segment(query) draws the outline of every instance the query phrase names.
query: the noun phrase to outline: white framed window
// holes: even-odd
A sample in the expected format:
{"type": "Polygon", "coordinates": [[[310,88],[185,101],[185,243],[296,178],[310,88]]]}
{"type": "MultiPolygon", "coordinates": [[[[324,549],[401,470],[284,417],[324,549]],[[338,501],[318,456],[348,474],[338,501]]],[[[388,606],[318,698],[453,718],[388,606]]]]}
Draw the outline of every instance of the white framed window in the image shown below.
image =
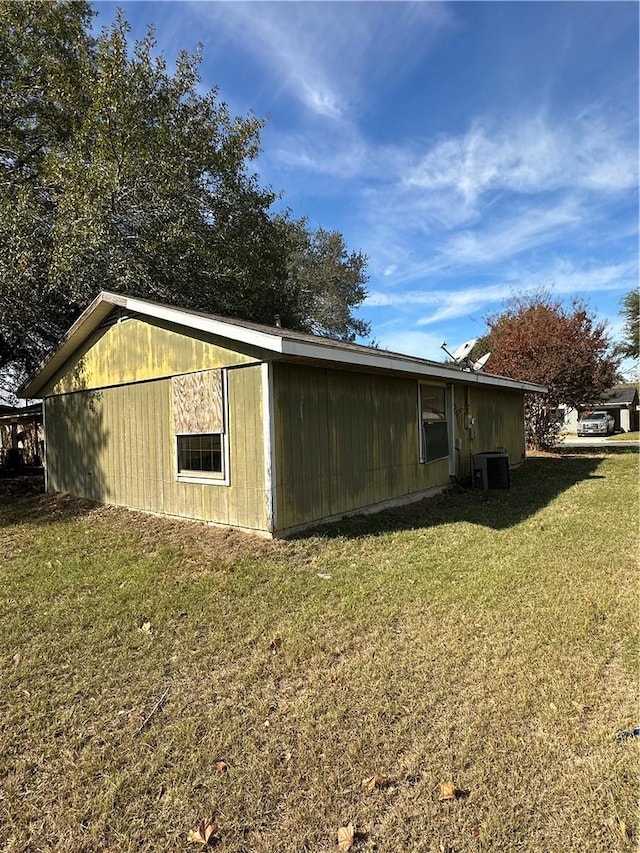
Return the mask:
{"type": "Polygon", "coordinates": [[[217,478],[222,478],[224,474],[223,445],[223,436],[219,433],[212,434],[177,435],[177,469],[178,475],[187,476],[203,476],[217,478]]]}
{"type": "Polygon", "coordinates": [[[171,388],[173,427],[175,438],[175,466],[176,476],[179,481],[229,485],[228,440],[226,426],[226,373],[220,369],[212,369],[171,377],[171,388]]]}
{"type": "Polygon", "coordinates": [[[425,383],[419,383],[418,391],[419,405],[420,449],[420,461],[424,463],[449,458],[449,438],[450,432],[448,419],[447,391],[445,385],[433,385],[425,383]]]}

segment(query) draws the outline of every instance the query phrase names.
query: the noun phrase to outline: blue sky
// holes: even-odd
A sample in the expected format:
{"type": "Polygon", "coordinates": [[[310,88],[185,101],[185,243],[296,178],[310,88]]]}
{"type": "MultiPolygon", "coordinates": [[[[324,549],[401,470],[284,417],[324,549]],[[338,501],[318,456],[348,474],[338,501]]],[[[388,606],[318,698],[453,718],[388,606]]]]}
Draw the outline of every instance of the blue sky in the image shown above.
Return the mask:
{"type": "MultiPolygon", "coordinates": [[[[427,358],[444,359],[440,344],[456,345],[485,331],[485,316],[501,311],[507,298],[543,287],[563,300],[584,298],[598,318],[609,322],[613,338],[620,333],[620,298],[638,285],[638,4],[634,2],[131,2],[119,3],[132,27],[132,39],[143,36],[149,23],[155,26],[159,50],[171,63],[179,50],[204,45],[203,87],[216,86],[233,113],[268,118],[256,169],[262,182],[283,193],[281,205],[313,225],[343,232],[348,246],[368,255],[369,295],[359,313],[372,324],[372,337],[385,348],[427,358]]],[[[95,3],[98,27],[114,19],[116,3],[95,3]]]]}

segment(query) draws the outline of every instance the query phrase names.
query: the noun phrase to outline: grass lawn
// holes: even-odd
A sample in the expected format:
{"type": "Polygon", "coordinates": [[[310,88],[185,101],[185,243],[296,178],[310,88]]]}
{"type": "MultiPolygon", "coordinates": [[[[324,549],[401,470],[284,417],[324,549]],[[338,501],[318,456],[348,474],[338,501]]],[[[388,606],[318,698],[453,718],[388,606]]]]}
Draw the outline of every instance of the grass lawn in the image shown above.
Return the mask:
{"type": "Polygon", "coordinates": [[[7,480],[0,498],[0,849],[5,853],[197,850],[187,834],[209,817],[218,823],[209,845],[221,852],[337,851],[337,829],[354,824],[353,851],[448,853],[483,851],[547,853],[633,851],[637,846],[638,740],[616,740],[617,733],[640,725],[637,697],[637,565],[638,457],[633,448],[613,452],[564,452],[530,458],[508,491],[481,493],[455,491],[406,509],[355,519],[288,542],[270,542],[236,533],[106,508],[64,497],[24,493],[7,480]],[[442,782],[455,784],[456,799],[439,802],[442,782]]]}
{"type": "Polygon", "coordinates": [[[615,440],[620,441],[620,440],[624,441],[628,441],[637,442],[640,440],[640,433],[636,431],[637,432],[632,432],[622,433],[615,435],[615,440]]]}

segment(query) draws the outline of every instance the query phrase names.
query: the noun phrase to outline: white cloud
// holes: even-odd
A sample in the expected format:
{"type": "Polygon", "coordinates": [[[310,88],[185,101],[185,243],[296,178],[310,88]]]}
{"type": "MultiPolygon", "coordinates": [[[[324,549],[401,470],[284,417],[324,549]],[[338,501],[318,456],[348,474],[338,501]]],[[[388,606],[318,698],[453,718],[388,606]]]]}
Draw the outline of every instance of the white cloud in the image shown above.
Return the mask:
{"type": "Polygon", "coordinates": [[[231,37],[240,49],[247,51],[262,64],[274,85],[285,90],[314,114],[329,119],[347,119],[365,97],[363,83],[387,85],[402,76],[422,56],[441,29],[450,23],[451,13],[445,3],[420,3],[368,4],[365,15],[359,3],[270,2],[260,3],[231,2],[201,3],[190,3],[191,11],[204,17],[231,37]]]}
{"type": "Polygon", "coordinates": [[[538,117],[511,122],[493,131],[486,122],[476,121],[465,135],[441,139],[424,155],[405,179],[406,186],[419,188],[427,192],[451,191],[473,208],[486,193],[505,191],[521,194],[536,194],[565,188],[604,191],[616,191],[636,187],[638,178],[636,147],[631,137],[624,138],[619,126],[608,124],[605,116],[561,123],[538,117]]]}
{"type": "Polygon", "coordinates": [[[509,210],[507,214],[492,222],[490,227],[469,231],[456,232],[446,239],[440,255],[442,264],[454,263],[458,266],[494,263],[514,256],[526,250],[557,241],[560,237],[565,238],[568,231],[579,225],[584,215],[578,203],[569,198],[556,205],[551,204],[547,206],[538,205],[524,206],[509,210]]]}
{"type": "MultiPolygon", "coordinates": [[[[396,268],[394,283],[405,284],[472,268],[478,269],[515,259],[519,255],[562,245],[571,253],[574,246],[610,243],[637,233],[637,212],[633,200],[638,184],[637,144],[625,123],[608,124],[604,115],[594,116],[555,124],[540,118],[513,122],[490,135],[487,122],[476,122],[466,134],[439,140],[417,156],[409,144],[404,149],[378,150],[378,174],[361,193],[364,248],[376,269],[396,268]]],[[[375,162],[374,154],[368,154],[368,163],[375,162]]]]}
{"type": "Polygon", "coordinates": [[[475,313],[498,307],[513,296],[535,293],[543,287],[556,297],[585,297],[589,294],[618,291],[622,294],[632,289],[638,274],[636,259],[631,259],[620,263],[584,266],[560,259],[531,271],[515,267],[506,272],[501,281],[485,285],[475,285],[448,290],[444,288],[405,291],[395,290],[371,290],[364,307],[378,308],[386,307],[415,312],[427,308],[433,309],[415,321],[418,326],[434,325],[445,320],[467,317],[475,313]]]}

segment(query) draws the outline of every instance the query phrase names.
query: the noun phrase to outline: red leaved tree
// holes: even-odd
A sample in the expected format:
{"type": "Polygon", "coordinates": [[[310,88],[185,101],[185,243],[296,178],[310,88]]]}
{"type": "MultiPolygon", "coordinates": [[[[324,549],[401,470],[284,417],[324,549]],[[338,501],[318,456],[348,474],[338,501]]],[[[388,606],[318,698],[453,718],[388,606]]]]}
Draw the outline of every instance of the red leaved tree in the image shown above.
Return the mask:
{"type": "Polygon", "coordinates": [[[525,418],[528,446],[547,449],[555,444],[560,428],[557,413],[558,406],[563,404],[576,408],[596,398],[616,381],[619,360],[613,353],[604,322],[597,322],[580,300],[574,300],[569,309],[543,292],[511,300],[503,313],[488,320],[489,331],[488,344],[491,354],[487,367],[490,372],[521,380],[544,384],[548,390],[548,395],[527,394],[525,398],[525,418]]]}

